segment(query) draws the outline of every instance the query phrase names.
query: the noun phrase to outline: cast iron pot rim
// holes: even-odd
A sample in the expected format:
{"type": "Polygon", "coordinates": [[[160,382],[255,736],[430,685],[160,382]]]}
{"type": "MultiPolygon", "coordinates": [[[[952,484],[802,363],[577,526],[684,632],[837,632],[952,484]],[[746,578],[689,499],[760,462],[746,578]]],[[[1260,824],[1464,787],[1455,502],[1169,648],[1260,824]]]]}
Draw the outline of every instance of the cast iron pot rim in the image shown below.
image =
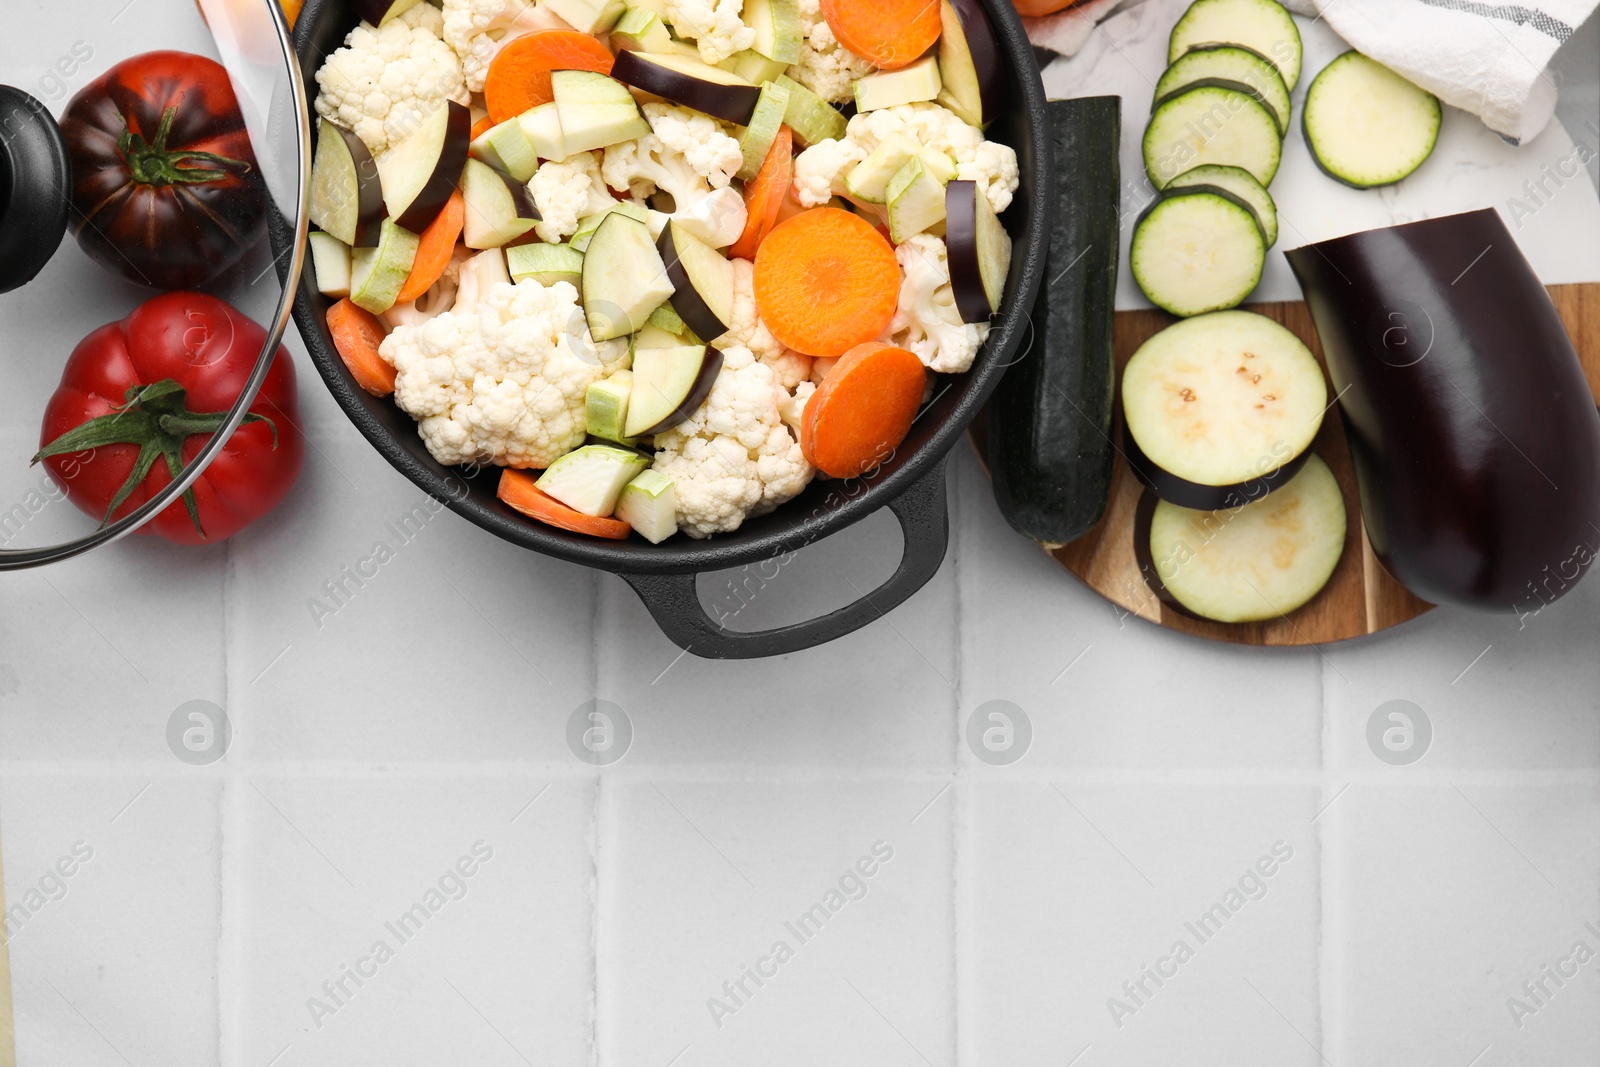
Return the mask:
{"type": "MultiPolygon", "coordinates": [[[[336,402],[377,451],[414,484],[470,522],[510,542],[571,562],[618,574],[682,574],[717,570],[771,559],[842,530],[888,504],[925,477],[943,477],[942,465],[989,397],[1024,339],[1031,339],[1030,313],[1041,283],[1048,240],[1047,193],[1053,180],[1045,115],[1045,94],[1035,55],[1016,11],[1006,0],[982,0],[1004,55],[1015,66],[1021,97],[1013,102],[1033,143],[1032,169],[1022,175],[1016,199],[1026,198],[1027,225],[1013,240],[1023,247],[1018,281],[977,360],[960,384],[966,390],[933,435],[901,463],[863,478],[825,484],[838,488],[860,483],[853,492],[830,488],[823,506],[807,512],[796,500],[779,507],[793,509],[789,526],[748,540],[737,532],[698,541],[681,536],[645,550],[621,548],[621,543],[567,534],[520,515],[502,504],[477,500],[457,469],[417,461],[365,408],[360,390],[350,381],[310,303],[311,278],[304,276],[295,301],[295,318],[308,352],[336,402]]],[[[296,22],[295,51],[304,65],[311,45],[311,30],[323,8],[350,0],[308,0],[296,22]]],[[[271,227],[275,247],[283,238],[280,226],[271,227]]]]}

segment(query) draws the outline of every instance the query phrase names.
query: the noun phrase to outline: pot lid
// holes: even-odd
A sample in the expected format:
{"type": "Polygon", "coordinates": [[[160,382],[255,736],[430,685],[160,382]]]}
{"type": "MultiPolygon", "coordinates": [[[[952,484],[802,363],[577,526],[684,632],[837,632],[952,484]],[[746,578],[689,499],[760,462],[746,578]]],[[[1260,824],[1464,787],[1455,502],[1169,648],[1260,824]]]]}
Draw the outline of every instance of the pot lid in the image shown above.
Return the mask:
{"type": "Polygon", "coordinates": [[[67,19],[50,0],[13,0],[0,85],[0,541],[0,569],[39,566],[77,555],[138,530],[167,509],[204,529],[186,506],[209,489],[191,489],[242,421],[260,422],[256,394],[278,355],[304,256],[310,140],[304,88],[280,0],[87,0],[67,19]],[[299,235],[275,261],[267,239],[269,225],[299,235]],[[147,460],[158,473],[140,478],[134,464],[147,460]]]}

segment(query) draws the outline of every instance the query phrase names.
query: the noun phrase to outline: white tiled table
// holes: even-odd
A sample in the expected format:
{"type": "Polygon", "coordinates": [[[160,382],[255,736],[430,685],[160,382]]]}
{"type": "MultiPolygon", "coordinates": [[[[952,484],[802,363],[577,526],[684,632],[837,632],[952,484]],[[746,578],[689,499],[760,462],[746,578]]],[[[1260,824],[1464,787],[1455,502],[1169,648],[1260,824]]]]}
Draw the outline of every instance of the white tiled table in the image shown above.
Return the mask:
{"type": "MultiPolygon", "coordinates": [[[[602,1067],[1017,1064],[1590,1065],[1600,1061],[1600,958],[1558,987],[1542,974],[1581,941],[1600,952],[1600,590],[1593,580],[1519,628],[1517,620],[1441,610],[1378,638],[1317,650],[1257,650],[1204,644],[1123,618],[1007,529],[968,450],[951,458],[952,549],[942,572],[903,608],[843,642],[773,662],[715,663],[679,656],[621,581],[515,549],[445,513],[403,545],[384,527],[424,500],[347,425],[294,342],[312,449],[302,480],[280,511],[226,545],[182,552],[140,539],[47,571],[0,578],[0,823],[7,899],[33,912],[10,943],[22,1065],[598,1064],[602,1067]],[[225,760],[197,768],[173,758],[165,734],[175,708],[195,698],[225,706],[235,733],[225,760]],[[963,739],[968,716],[991,699],[1025,708],[1035,733],[1025,759],[1002,767],[979,761],[963,739]],[[1409,767],[1381,763],[1365,742],[1369,715],[1394,698],[1420,705],[1434,727],[1427,756],[1409,767]],[[622,707],[634,731],[625,759],[597,771],[568,748],[568,718],[593,698],[622,707]],[[397,557],[319,626],[308,603],[380,539],[397,557]],[[1514,1021],[1508,997],[1538,1008],[1514,1021]],[[1538,1005],[1521,986],[1544,981],[1538,1005]]],[[[888,574],[898,541],[885,517],[811,549],[746,609],[753,626],[827,609],[888,574]]],[[[1567,99],[1595,111],[1593,62],[1567,99]]],[[[1453,135],[1474,142],[1470,120],[1453,114],[1453,135]]],[[[1555,270],[1586,270],[1583,250],[1555,270]]]]}

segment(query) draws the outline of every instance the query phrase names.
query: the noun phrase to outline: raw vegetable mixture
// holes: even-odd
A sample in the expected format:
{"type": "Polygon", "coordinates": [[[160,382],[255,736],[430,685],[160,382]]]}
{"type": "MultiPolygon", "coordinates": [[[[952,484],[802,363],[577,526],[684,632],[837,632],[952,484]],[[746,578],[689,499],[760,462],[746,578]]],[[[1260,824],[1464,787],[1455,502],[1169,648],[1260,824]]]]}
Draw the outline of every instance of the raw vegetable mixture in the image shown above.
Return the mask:
{"type": "Polygon", "coordinates": [[[848,477],[870,471],[895,451],[939,375],[969,370],[1001,300],[1012,244],[999,220],[1020,183],[1015,152],[982,132],[998,106],[996,40],[975,0],[636,0],[442,0],[352,0],[364,20],[317,71],[319,130],[312,189],[312,258],[317,287],[332,299],[328,329],[355,382],[409,412],[438,462],[502,465],[501,499],[536,520],[599,538],[711,537],[792,500],[817,476],[848,477]]]}

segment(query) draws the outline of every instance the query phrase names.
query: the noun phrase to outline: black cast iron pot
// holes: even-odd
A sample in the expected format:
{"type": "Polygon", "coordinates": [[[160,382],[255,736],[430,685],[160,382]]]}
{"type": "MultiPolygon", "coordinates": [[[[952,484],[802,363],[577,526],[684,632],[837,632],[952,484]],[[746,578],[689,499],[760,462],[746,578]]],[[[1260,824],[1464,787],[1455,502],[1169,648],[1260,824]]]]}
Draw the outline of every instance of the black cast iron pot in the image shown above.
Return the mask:
{"type": "MultiPolygon", "coordinates": [[[[334,348],[324,320],[329,300],[318,293],[308,270],[295,303],[295,317],[311,357],[338,403],[379,452],[418,486],[472,522],[506,540],[558,558],[618,574],[633,587],[667,637],[696,655],[713,658],[757,658],[806,649],[851,633],[904,602],[939,570],[949,541],[945,461],[1029,335],[1027,318],[1040,284],[1047,241],[1046,188],[1051,181],[1045,137],[1044,94],[1035,56],[1010,0],[983,0],[1007,62],[1008,105],[987,131],[988,138],[1011,145],[1018,155],[1022,183],[1003,220],[1015,241],[1004,303],[987,343],[968,374],[946,379],[896,454],[869,477],[844,481],[815,481],[804,494],[768,515],[750,520],[736,532],[698,541],[682,537],[654,546],[638,538],[616,543],[567,533],[523,517],[496,499],[498,468],[472,473],[442,466],[428,454],[413,420],[389,399],[373,398],[355,385],[334,348]],[[904,529],[904,554],[896,571],[882,586],[853,603],[820,618],[750,634],[726,629],[704,611],[696,592],[695,575],[784,557],[887,506],[904,529]]],[[[295,45],[310,96],[316,95],[315,71],[358,21],[347,0],[308,0],[296,24],[295,45]]],[[[293,235],[275,218],[271,236],[277,256],[293,235]]]]}

